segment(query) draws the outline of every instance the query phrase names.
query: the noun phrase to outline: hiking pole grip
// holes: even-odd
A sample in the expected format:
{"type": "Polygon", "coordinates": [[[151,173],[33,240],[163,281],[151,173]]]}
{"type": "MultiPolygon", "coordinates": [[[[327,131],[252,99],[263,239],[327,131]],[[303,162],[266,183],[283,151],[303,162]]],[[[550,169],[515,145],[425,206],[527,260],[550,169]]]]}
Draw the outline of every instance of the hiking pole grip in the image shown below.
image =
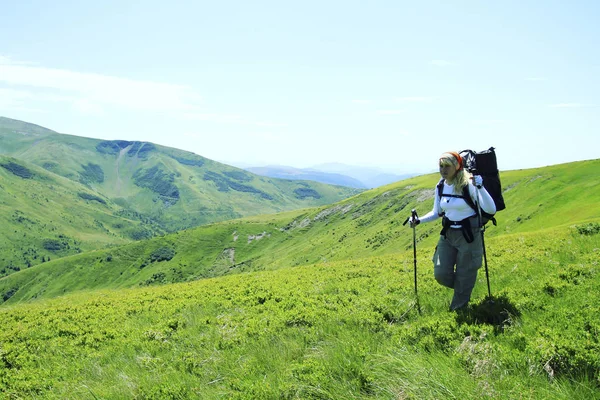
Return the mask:
{"type": "Polygon", "coordinates": [[[413,221],[417,219],[415,218],[419,218],[418,217],[417,213],[415,209],[412,209],[411,212],[411,216],[406,219],[403,224],[403,226],[407,224],[411,219],[412,217],[413,221]]]}

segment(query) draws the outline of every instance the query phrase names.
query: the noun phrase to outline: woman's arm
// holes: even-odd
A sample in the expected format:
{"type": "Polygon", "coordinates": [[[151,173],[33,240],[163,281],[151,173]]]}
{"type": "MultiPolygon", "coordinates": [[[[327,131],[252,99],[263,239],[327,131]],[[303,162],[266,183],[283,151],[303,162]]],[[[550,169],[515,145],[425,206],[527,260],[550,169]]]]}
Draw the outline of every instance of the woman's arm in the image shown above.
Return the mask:
{"type": "Polygon", "coordinates": [[[496,214],[496,207],[493,199],[487,191],[483,185],[479,188],[477,188],[469,182],[471,196],[480,206],[482,210],[489,214],[496,214]]]}
{"type": "Polygon", "coordinates": [[[434,203],[433,207],[431,211],[425,215],[419,218],[419,221],[423,223],[433,221],[440,217],[439,215],[440,205],[440,197],[437,192],[437,185],[436,188],[434,192],[434,203]]]}

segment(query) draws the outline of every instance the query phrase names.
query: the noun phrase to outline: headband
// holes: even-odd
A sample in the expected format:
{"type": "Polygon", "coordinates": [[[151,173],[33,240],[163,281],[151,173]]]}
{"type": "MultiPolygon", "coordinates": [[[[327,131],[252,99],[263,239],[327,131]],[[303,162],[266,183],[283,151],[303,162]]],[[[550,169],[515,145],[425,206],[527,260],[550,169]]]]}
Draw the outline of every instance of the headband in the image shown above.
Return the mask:
{"type": "Polygon", "coordinates": [[[463,167],[463,160],[461,156],[456,152],[451,151],[447,153],[450,154],[454,156],[458,162],[459,168],[462,169],[463,167]]]}

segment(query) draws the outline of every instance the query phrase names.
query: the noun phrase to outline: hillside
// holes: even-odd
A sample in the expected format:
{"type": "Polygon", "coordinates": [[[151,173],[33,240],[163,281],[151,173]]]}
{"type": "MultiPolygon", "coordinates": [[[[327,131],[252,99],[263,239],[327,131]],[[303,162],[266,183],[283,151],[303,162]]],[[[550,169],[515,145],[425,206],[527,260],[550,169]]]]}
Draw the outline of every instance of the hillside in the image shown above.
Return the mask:
{"type": "Polygon", "coordinates": [[[28,123],[0,117],[0,154],[39,166],[50,172],[87,186],[89,191],[110,200],[124,209],[152,220],[166,231],[174,231],[204,224],[252,215],[265,214],[332,203],[360,192],[355,189],[309,181],[291,181],[261,177],[243,170],[222,164],[187,151],[170,148],[147,142],[120,140],[100,140],[62,134],[28,123]]]}
{"type": "Polygon", "coordinates": [[[600,399],[600,300],[598,266],[600,244],[600,211],[596,206],[600,183],[588,178],[598,171],[600,159],[535,169],[502,172],[507,209],[498,214],[499,226],[488,228],[486,235],[493,300],[486,299],[485,273],[481,271],[470,308],[462,313],[447,312],[451,292],[439,287],[432,277],[430,260],[439,226],[419,226],[417,250],[419,297],[414,297],[412,231],[401,224],[413,206],[422,214],[431,207],[436,175],[423,176],[364,193],[331,206],[218,223],[136,243],[52,261],[2,278],[4,304],[0,308],[0,392],[8,397],[63,399],[98,398],[190,399],[248,398],[327,399],[600,399]]]}
{"type": "MultiPolygon", "coordinates": [[[[421,216],[431,209],[437,176],[425,175],[369,191],[330,206],[265,216],[259,216],[204,226],[148,240],[51,261],[0,280],[0,292],[12,302],[26,299],[53,296],[75,290],[101,288],[117,288],[180,282],[235,273],[279,268],[392,254],[411,249],[412,233],[402,224],[414,207],[421,216]]],[[[600,168],[600,159],[528,170],[502,172],[507,209],[498,214],[499,226],[487,228],[486,238],[493,239],[508,234],[532,232],[549,227],[567,226],[595,221],[600,217],[600,212],[594,205],[600,193],[600,184],[587,178],[600,168]]],[[[418,228],[419,246],[425,249],[435,245],[440,225],[433,223],[418,228]]]]}
{"type": "MultiPolygon", "coordinates": [[[[189,283],[131,290],[84,292],[46,302],[40,301],[0,310],[5,325],[0,336],[4,351],[4,392],[29,397],[34,393],[49,398],[98,398],[276,398],[373,398],[396,399],[400,393],[409,398],[462,398],[593,399],[598,392],[592,379],[598,368],[597,316],[598,310],[597,275],[592,268],[566,263],[558,268],[555,263],[562,260],[581,260],[594,245],[590,237],[554,230],[541,233],[508,236],[502,245],[490,244],[507,255],[493,259],[492,282],[500,306],[512,306],[502,319],[492,324],[447,312],[448,292],[441,292],[425,266],[419,274],[421,314],[413,306],[411,254],[403,254],[238,275],[189,283]],[[560,246],[567,240],[574,244],[568,251],[560,246]]],[[[485,283],[480,281],[475,291],[474,314],[484,309],[485,283]]]]}
{"type": "Polygon", "coordinates": [[[0,276],[54,259],[109,246],[122,244],[164,233],[159,226],[151,220],[124,209],[107,198],[93,191],[87,186],[49,172],[44,169],[17,159],[0,156],[0,223],[3,228],[0,232],[0,276]]]}

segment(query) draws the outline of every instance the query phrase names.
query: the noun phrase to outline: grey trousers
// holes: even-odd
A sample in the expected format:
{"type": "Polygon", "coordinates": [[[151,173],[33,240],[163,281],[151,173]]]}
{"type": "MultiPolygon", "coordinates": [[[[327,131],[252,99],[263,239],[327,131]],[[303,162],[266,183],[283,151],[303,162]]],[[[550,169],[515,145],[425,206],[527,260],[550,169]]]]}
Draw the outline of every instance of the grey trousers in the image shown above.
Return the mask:
{"type": "Polygon", "coordinates": [[[454,295],[450,305],[450,310],[455,310],[467,305],[470,300],[472,291],[476,282],[478,270],[482,266],[483,251],[481,233],[475,220],[474,226],[472,226],[474,239],[472,243],[468,243],[465,239],[461,229],[449,228],[446,233],[446,237],[440,236],[433,259],[434,271],[434,275],[437,282],[444,286],[454,289],[454,295]]]}

